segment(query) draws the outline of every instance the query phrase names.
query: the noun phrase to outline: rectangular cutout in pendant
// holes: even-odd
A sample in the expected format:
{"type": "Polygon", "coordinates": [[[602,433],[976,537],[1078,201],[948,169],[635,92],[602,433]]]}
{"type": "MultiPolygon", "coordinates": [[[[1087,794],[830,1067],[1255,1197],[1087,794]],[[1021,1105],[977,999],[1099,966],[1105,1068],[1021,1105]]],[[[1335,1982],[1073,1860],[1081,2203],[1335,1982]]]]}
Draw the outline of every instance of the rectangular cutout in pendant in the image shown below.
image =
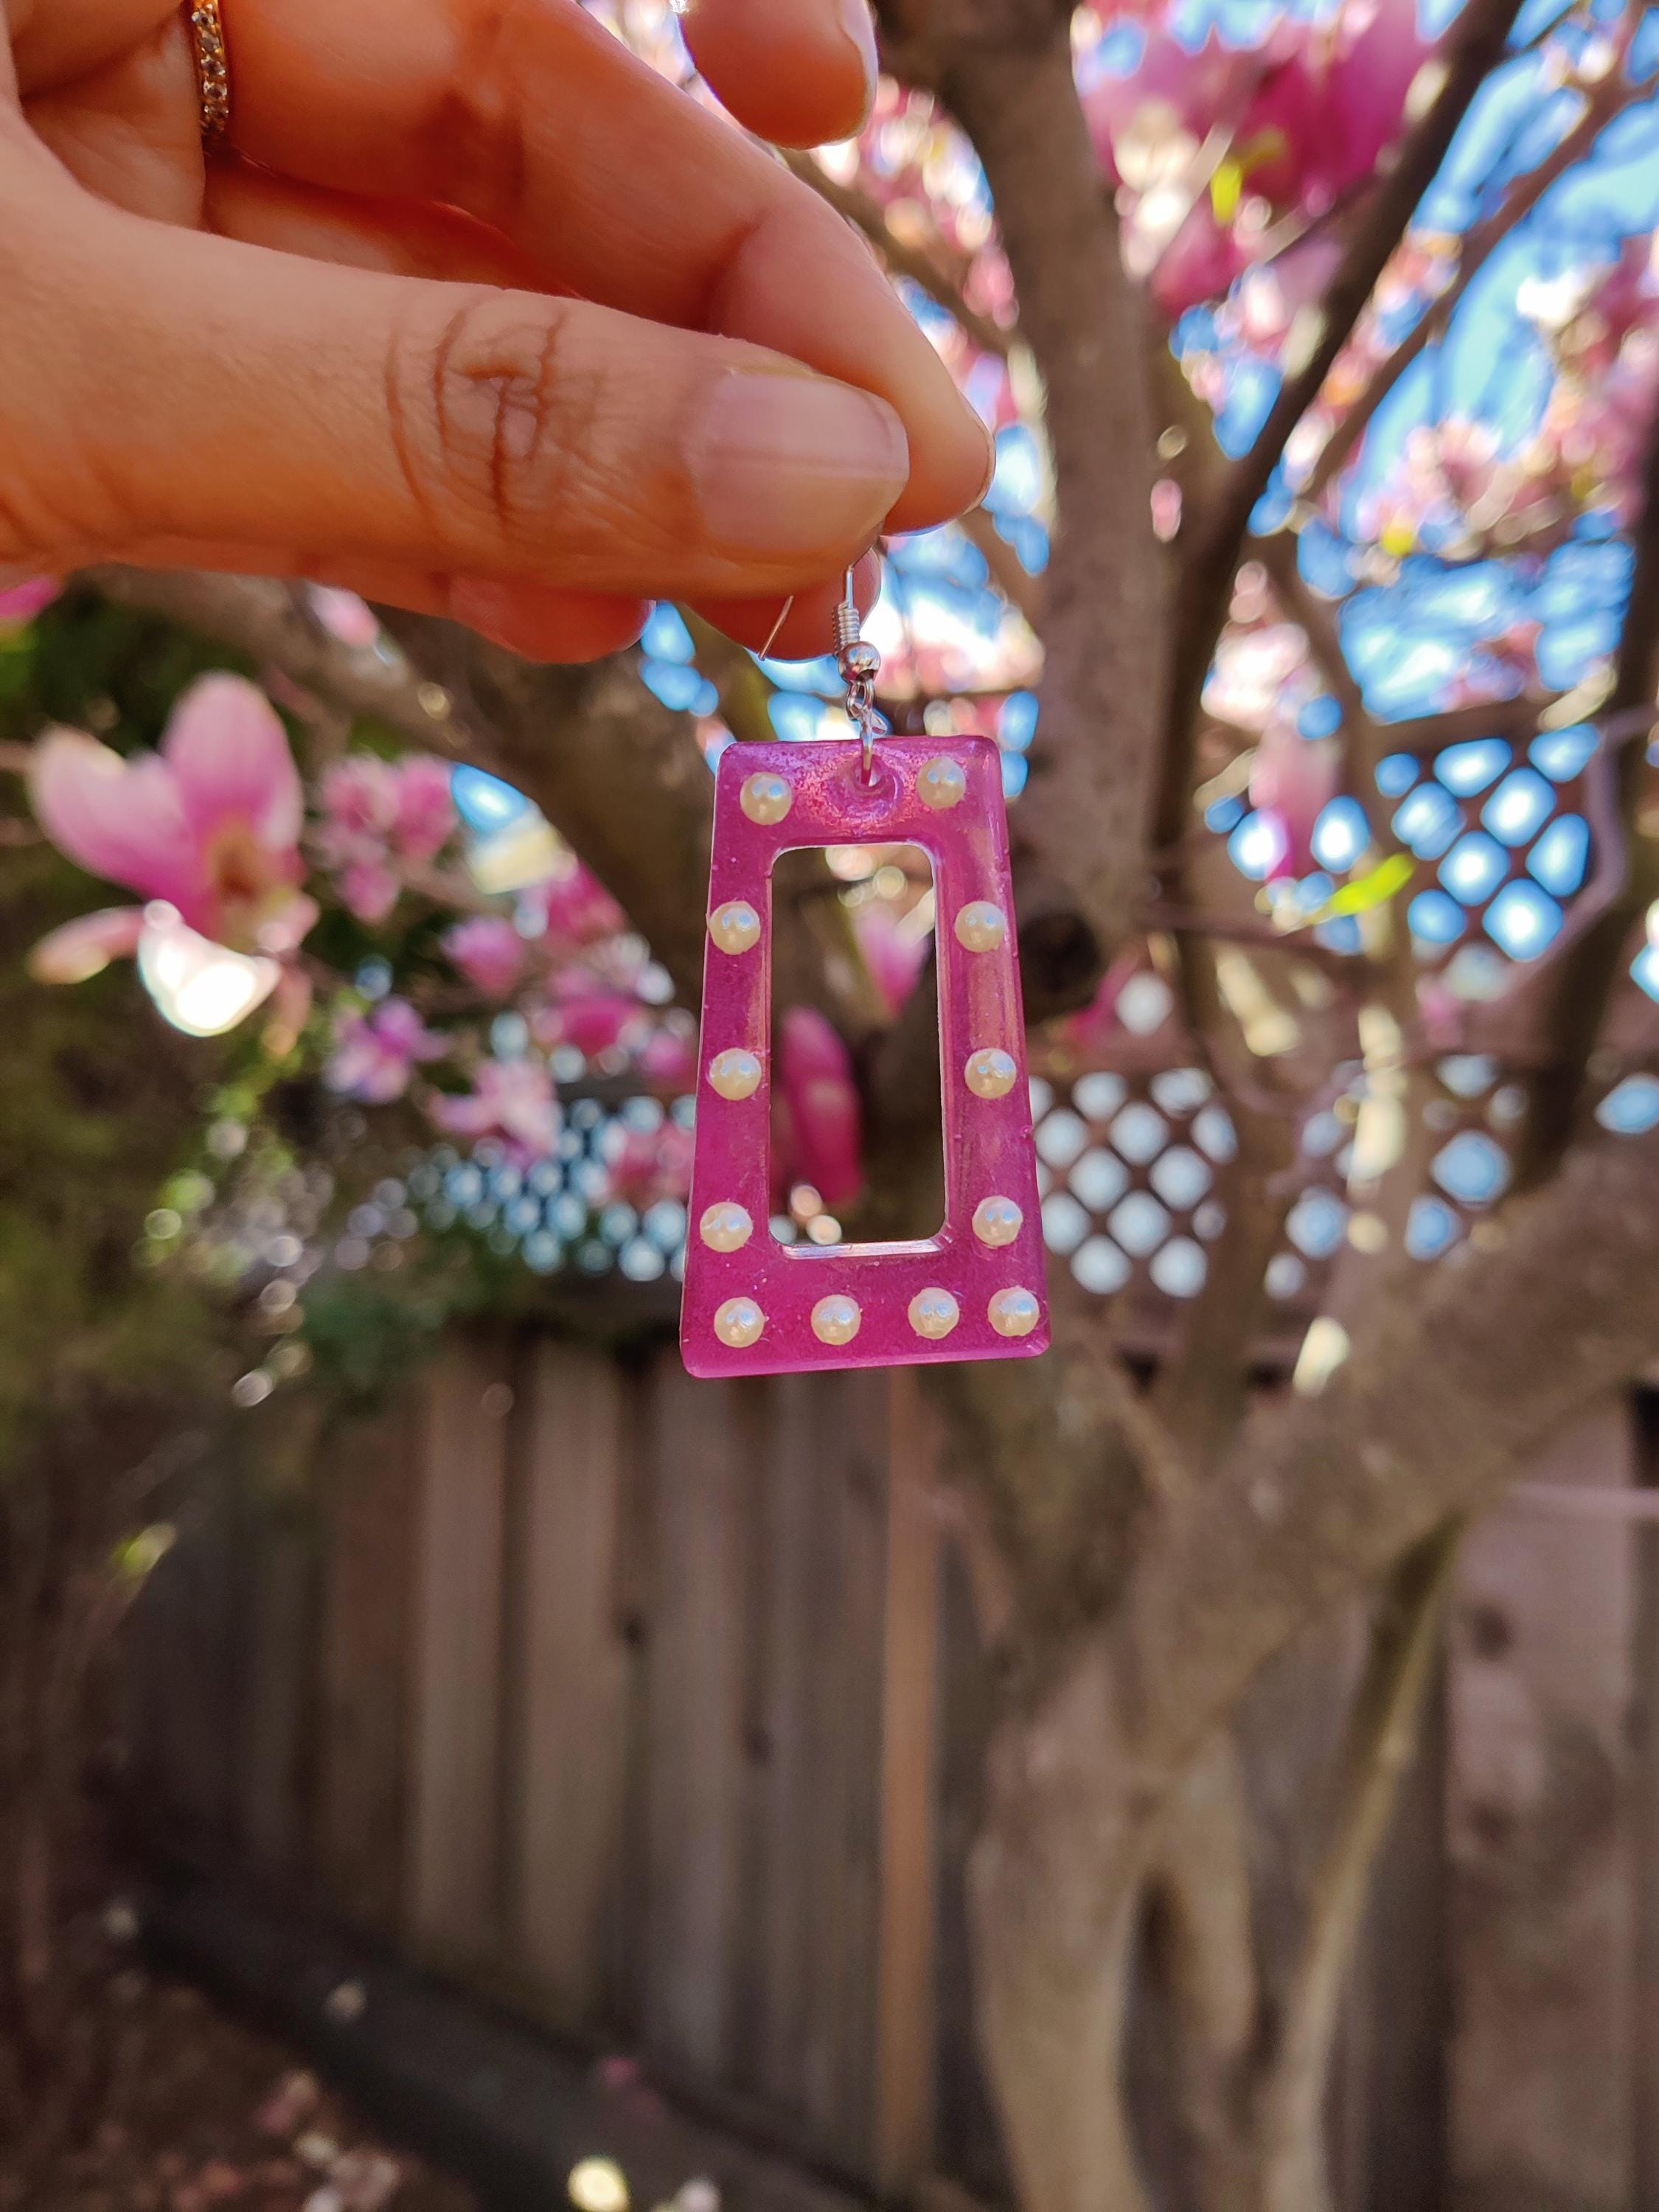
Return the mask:
{"type": "MultiPolygon", "coordinates": [[[[823,1249],[842,1245],[863,1197],[858,1100],[846,1049],[825,1018],[814,1009],[791,1005],[788,979],[775,956],[772,994],[773,1083],[769,1119],[771,1232],[779,1243],[823,1249]]],[[[915,975],[930,961],[936,896],[932,860],[920,846],[841,846],[827,849],[792,846],[777,854],[771,873],[774,944],[815,939],[827,965],[861,956],[873,995],[870,1015],[896,1014],[915,975]]],[[[939,1000],[936,978],[919,985],[932,1016],[906,1040],[918,1109],[914,1146],[923,1170],[894,1206],[884,1206],[881,1227],[885,1239],[924,1243],[939,1235],[944,1217],[943,1124],[939,1061],[939,1000]]]]}
{"type": "Polygon", "coordinates": [[[692,1374],[717,1376],[1036,1355],[1048,1347],[1049,1324],[999,751],[985,738],[880,738],[868,781],[857,741],[732,744],[720,758],[717,782],[696,1144],[682,1316],[682,1350],[692,1374]],[[775,1058],[771,1019],[773,868],[792,847],[919,846],[932,862],[936,894],[946,1213],[936,1235],[918,1241],[818,1249],[779,1243],[769,1234],[769,1123],[775,1058]]]}

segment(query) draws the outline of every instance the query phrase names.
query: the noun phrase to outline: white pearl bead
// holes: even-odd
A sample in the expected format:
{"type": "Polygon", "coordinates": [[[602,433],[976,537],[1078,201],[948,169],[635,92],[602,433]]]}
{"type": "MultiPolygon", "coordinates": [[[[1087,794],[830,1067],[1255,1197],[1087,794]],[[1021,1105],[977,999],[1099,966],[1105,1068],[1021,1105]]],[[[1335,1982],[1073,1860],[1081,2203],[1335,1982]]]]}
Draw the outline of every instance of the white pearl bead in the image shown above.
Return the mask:
{"type": "Polygon", "coordinates": [[[974,902],[964,907],[957,916],[954,927],[957,939],[969,951],[981,953],[995,950],[1004,943],[1007,932],[1006,918],[1000,908],[988,902],[974,902]]]}
{"type": "Polygon", "coordinates": [[[1028,1289],[1016,1287],[1006,1290],[994,1295],[989,1302],[988,1317],[994,1328],[1003,1337],[1018,1338],[1029,1335],[1036,1328],[1042,1314],[1039,1301],[1028,1289]]]}
{"type": "Polygon", "coordinates": [[[917,794],[924,805],[935,811],[945,811],[959,804],[967,792],[966,773],[957,761],[939,756],[927,762],[917,776],[917,794]]]}
{"type": "Polygon", "coordinates": [[[702,1242],[714,1250],[726,1254],[739,1249],[750,1240],[753,1228],[752,1218],[745,1209],[733,1202],[720,1202],[705,1208],[699,1224],[702,1242]]]}
{"type": "Polygon", "coordinates": [[[850,1343],[858,1334],[861,1322],[861,1310],[856,1300],[844,1295],[835,1294],[820,1300],[812,1310],[811,1323],[815,1334],[826,1345],[839,1346],[850,1343]]]}
{"type": "Polygon", "coordinates": [[[793,806],[793,790],[785,778],[773,773],[758,772],[746,778],[740,789],[740,805],[744,814],[757,824],[773,825],[784,820],[793,806]]]}
{"type": "Polygon", "coordinates": [[[758,1340],[763,1330],[766,1316],[753,1298],[740,1297],[726,1301],[717,1310],[714,1323],[715,1333],[727,1346],[738,1349],[748,1348],[758,1340]]]}
{"type": "Polygon", "coordinates": [[[716,948],[732,956],[746,952],[757,943],[761,933],[760,918],[751,905],[744,901],[732,901],[719,907],[708,918],[708,932],[716,948]]]}
{"type": "Polygon", "coordinates": [[[1022,1209],[1012,1200],[1000,1196],[991,1196],[982,1200],[975,1211],[972,1224],[975,1236],[986,1245],[994,1248],[1005,1246],[1014,1241],[1022,1228],[1024,1218],[1022,1209]]]}
{"type": "Polygon", "coordinates": [[[958,1302],[948,1290],[934,1287],[923,1290],[910,1302],[908,1317],[913,1329],[923,1338],[936,1340],[947,1337],[957,1324],[961,1315],[958,1302]]]}
{"type": "Polygon", "coordinates": [[[981,1098],[992,1099],[1004,1097],[1012,1090],[1018,1076],[1018,1068],[1012,1056],[998,1048],[983,1048],[972,1054],[964,1066],[964,1078],[969,1089],[981,1098]]]}
{"type": "Polygon", "coordinates": [[[760,1085],[763,1069],[757,1055],[744,1048],[731,1048],[716,1054],[708,1066],[709,1085],[722,1097],[735,1102],[750,1098],[760,1085]]]}

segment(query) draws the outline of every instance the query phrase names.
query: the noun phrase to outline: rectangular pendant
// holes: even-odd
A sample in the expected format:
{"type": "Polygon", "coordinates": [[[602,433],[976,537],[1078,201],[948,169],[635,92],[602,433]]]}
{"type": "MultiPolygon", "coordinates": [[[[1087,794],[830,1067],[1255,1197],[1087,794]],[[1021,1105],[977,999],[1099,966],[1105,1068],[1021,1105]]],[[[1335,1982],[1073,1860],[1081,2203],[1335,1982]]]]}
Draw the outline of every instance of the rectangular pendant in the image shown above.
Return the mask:
{"type": "Polygon", "coordinates": [[[1020,986],[1016,954],[1000,753],[990,739],[880,737],[867,782],[859,741],[731,744],[718,764],[693,1174],[682,1310],[682,1354],[692,1375],[714,1376],[1038,1355],[1050,1334],[1020,986]],[[778,854],[795,848],[913,843],[928,854],[934,872],[946,1206],[943,1227],[927,1240],[862,1245],[783,1245],[769,1233],[772,872],[778,854]]]}

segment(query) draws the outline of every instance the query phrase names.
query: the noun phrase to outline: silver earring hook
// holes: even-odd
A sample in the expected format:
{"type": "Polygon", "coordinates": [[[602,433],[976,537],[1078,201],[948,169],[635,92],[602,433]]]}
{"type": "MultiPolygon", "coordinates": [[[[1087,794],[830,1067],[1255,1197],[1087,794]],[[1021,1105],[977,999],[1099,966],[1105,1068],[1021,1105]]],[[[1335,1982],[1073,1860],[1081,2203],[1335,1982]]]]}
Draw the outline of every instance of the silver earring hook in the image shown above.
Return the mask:
{"type": "Polygon", "coordinates": [[[794,594],[790,594],[784,601],[779,615],[757,658],[763,660],[770,657],[771,652],[794,604],[794,594]]]}
{"type": "Polygon", "coordinates": [[[890,727],[875,702],[875,679],[881,669],[882,658],[875,645],[861,637],[861,618],[855,599],[855,567],[846,571],[844,595],[835,613],[834,635],[838,669],[847,690],[847,713],[860,732],[862,747],[861,780],[867,785],[874,782],[874,746],[877,735],[887,733],[890,727]]]}

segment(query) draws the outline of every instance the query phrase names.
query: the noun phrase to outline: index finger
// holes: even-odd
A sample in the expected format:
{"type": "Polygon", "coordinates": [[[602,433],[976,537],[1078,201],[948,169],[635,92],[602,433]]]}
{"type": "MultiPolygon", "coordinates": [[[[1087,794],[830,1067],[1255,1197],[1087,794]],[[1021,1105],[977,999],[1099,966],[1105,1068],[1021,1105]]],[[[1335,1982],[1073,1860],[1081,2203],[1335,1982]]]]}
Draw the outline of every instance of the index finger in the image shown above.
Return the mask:
{"type": "Polygon", "coordinates": [[[972,504],[989,474],[989,440],[862,242],[840,216],[757,145],[663,80],[568,0],[237,0],[230,18],[234,142],[263,165],[331,189],[456,204],[509,234],[549,285],[652,320],[756,342],[887,399],[908,436],[912,475],[890,522],[898,530],[926,526],[972,504]]]}
{"type": "Polygon", "coordinates": [[[877,51],[868,0],[684,0],[680,27],[697,68],[728,110],[749,128],[775,144],[802,147],[851,137],[866,121],[878,77],[877,51]]]}

